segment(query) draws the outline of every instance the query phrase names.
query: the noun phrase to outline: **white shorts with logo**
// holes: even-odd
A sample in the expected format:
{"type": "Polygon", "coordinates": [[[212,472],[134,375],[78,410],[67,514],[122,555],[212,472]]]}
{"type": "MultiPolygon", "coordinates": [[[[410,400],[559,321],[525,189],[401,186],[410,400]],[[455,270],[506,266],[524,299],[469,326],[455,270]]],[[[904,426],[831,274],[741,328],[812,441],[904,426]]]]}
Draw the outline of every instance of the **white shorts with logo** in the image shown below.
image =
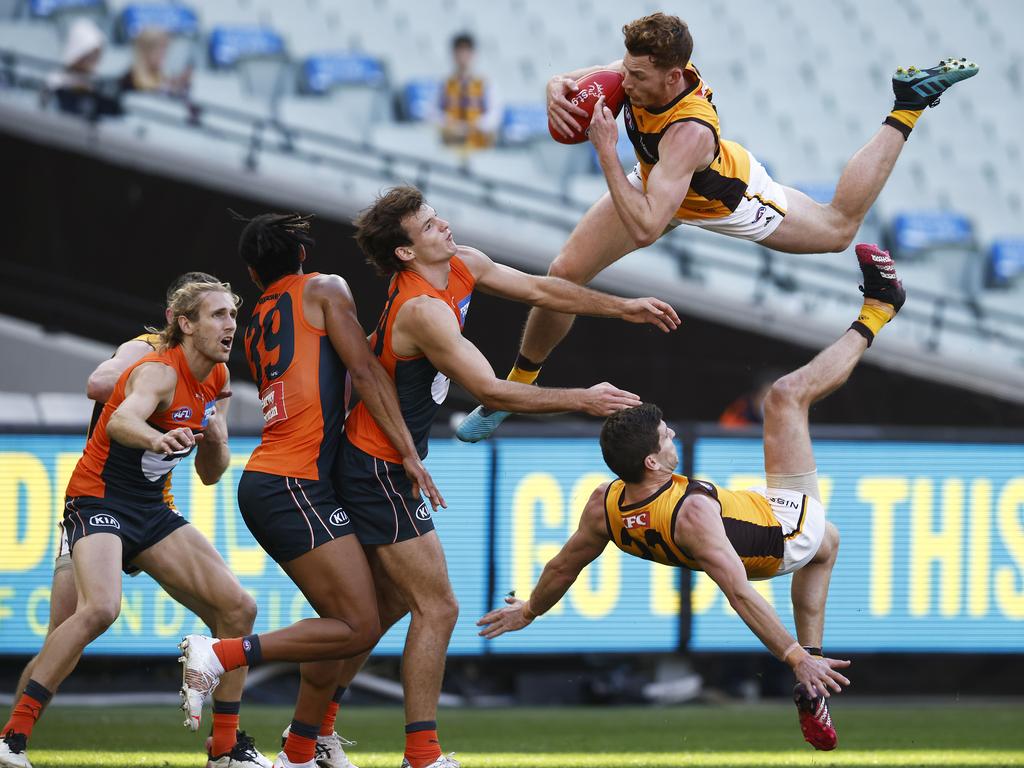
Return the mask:
{"type": "Polygon", "coordinates": [[[783,562],[775,576],[795,572],[808,563],[816,554],[823,540],[826,524],[826,518],[824,506],[819,500],[796,491],[776,488],[756,487],[748,489],[764,497],[770,505],[776,518],[782,524],[784,540],[784,549],[783,562]]]}
{"type": "MultiPolygon", "coordinates": [[[[784,219],[788,204],[784,187],[773,180],[760,162],[748,151],[750,170],[748,186],[743,199],[735,210],[727,216],[710,219],[689,219],[673,218],[668,226],[671,230],[682,223],[737,238],[758,242],[772,234],[784,219]]],[[[628,177],[633,187],[643,190],[643,183],[638,162],[628,177]]]]}

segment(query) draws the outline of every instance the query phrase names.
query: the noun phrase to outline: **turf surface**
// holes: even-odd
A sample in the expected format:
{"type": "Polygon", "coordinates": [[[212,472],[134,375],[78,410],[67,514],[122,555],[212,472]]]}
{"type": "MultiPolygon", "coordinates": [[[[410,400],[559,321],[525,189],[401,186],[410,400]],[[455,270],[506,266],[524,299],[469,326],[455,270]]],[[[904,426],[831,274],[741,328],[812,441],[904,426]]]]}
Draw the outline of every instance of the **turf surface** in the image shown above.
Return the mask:
{"type": "MultiPolygon", "coordinates": [[[[890,706],[852,701],[834,709],[841,745],[834,753],[818,753],[802,742],[793,706],[778,704],[667,708],[533,708],[486,710],[442,710],[440,735],[444,749],[455,750],[464,768],[653,768],[765,766],[1024,766],[1024,703],[896,704],[890,706]]],[[[72,766],[79,768],[190,768],[206,765],[202,753],[203,736],[189,733],[181,725],[181,715],[173,707],[93,709],[53,706],[37,727],[28,753],[36,768],[72,766]]],[[[360,742],[349,754],[361,768],[398,768],[401,762],[403,717],[399,707],[343,709],[338,722],[343,734],[360,742]]],[[[291,718],[288,709],[252,706],[242,709],[242,727],[256,737],[258,746],[272,759],[279,748],[280,732],[291,718]]]]}

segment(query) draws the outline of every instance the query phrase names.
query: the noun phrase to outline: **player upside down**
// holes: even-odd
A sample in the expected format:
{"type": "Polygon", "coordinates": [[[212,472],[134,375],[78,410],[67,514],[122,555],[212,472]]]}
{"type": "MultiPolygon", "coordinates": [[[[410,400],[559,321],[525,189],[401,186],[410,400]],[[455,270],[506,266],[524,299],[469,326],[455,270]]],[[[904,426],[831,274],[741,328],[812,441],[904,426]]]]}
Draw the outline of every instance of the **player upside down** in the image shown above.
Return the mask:
{"type": "Polygon", "coordinates": [[[606,420],[600,437],[603,457],[618,479],[597,486],[584,508],[578,529],[546,567],[528,600],[507,597],[508,606],[489,612],[477,622],[488,639],[525,627],[560,601],[585,566],[601,555],[609,541],[628,554],[668,565],[703,571],[718,584],[739,616],[777,658],[791,666],[796,680],[794,695],[805,739],[817,749],[833,750],[838,742],[826,699],[850,682],[841,672],[851,662],[824,657],[822,651],[826,597],[839,546],[839,530],[824,517],[808,423],[808,408],[843,385],[878,332],[901,308],[906,296],[889,255],[875,246],[857,245],[856,252],[863,275],[865,300],[859,316],[843,336],[806,365],[774,382],[764,404],[764,453],[767,487],[736,492],[674,473],[678,460],[673,431],[662,421],[660,408],[650,403],[617,412],[606,420]],[[771,578],[792,572],[792,599],[797,638],[793,638],[770,605],[752,587],[749,580],[771,578]]]}

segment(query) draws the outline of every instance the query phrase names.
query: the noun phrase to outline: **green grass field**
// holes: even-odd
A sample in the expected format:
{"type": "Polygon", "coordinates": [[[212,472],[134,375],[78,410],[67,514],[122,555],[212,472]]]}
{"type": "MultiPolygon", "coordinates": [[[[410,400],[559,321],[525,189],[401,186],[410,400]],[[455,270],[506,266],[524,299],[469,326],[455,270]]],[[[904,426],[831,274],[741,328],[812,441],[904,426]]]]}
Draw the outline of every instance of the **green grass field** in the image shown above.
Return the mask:
{"type": "MultiPolygon", "coordinates": [[[[465,768],[657,768],[759,766],[1024,766],[1024,704],[1018,701],[1006,705],[966,703],[957,705],[917,704],[875,705],[853,701],[834,709],[841,747],[833,753],[817,753],[802,741],[792,705],[780,704],[660,708],[529,708],[489,710],[442,710],[440,719],[442,747],[455,752],[465,768]]],[[[205,765],[202,748],[205,737],[185,731],[175,708],[88,709],[54,706],[38,724],[28,753],[36,768],[70,767],[81,768],[191,768],[205,765]]],[[[361,768],[398,768],[401,761],[403,716],[398,707],[343,709],[339,722],[341,733],[360,742],[349,754],[361,768]]],[[[242,710],[242,725],[271,759],[277,753],[281,729],[290,721],[290,711],[280,708],[251,706],[242,710]]]]}

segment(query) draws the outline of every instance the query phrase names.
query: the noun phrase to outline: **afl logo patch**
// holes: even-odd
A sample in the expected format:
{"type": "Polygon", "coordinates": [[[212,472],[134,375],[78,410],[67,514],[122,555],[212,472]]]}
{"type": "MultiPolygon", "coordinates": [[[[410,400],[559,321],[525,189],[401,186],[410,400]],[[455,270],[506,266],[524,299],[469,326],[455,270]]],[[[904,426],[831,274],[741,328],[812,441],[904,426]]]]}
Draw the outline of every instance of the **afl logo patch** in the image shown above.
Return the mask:
{"type": "Polygon", "coordinates": [[[332,513],[329,519],[331,525],[338,527],[348,524],[350,520],[346,513],[343,509],[339,508],[332,513]]]}
{"type": "Polygon", "coordinates": [[[94,527],[111,527],[116,529],[120,529],[120,525],[118,521],[110,515],[102,514],[92,515],[89,521],[90,525],[94,527]]]}
{"type": "Polygon", "coordinates": [[[184,406],[179,408],[172,413],[172,420],[177,421],[187,421],[192,415],[192,411],[190,407],[184,406]]]}
{"type": "Polygon", "coordinates": [[[424,521],[431,519],[431,513],[427,507],[426,502],[420,504],[416,511],[415,515],[417,519],[424,521]]]}

